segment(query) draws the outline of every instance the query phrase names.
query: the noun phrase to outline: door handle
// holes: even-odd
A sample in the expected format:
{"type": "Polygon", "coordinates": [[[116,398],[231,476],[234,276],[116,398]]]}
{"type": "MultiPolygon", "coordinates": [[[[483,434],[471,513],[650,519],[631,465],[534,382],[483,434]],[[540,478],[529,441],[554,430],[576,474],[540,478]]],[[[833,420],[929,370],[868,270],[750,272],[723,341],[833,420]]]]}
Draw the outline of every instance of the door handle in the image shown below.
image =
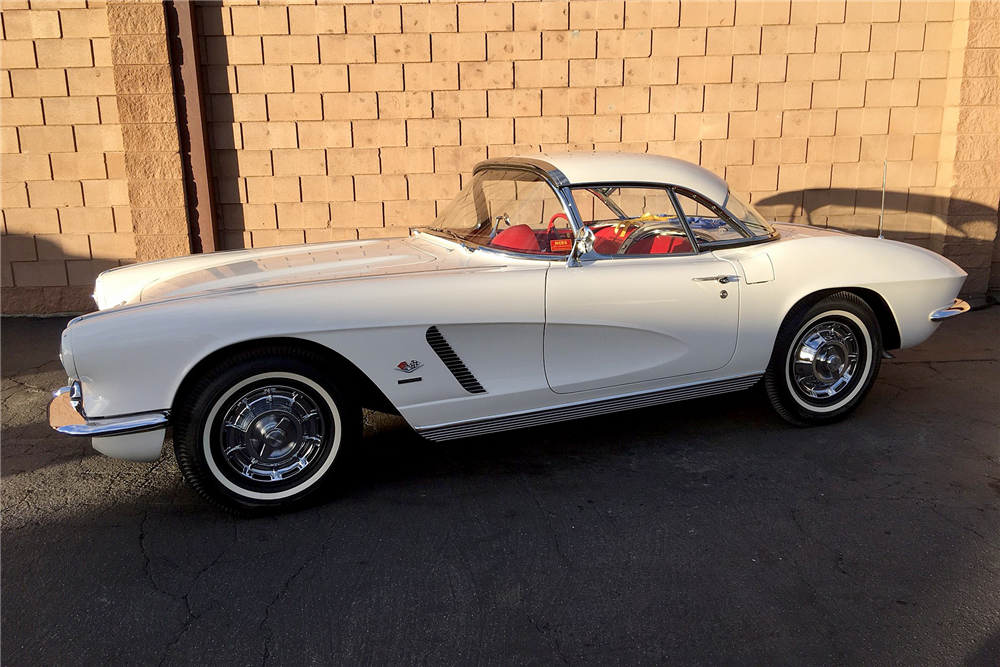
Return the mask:
{"type": "Polygon", "coordinates": [[[739,282],[739,275],[717,275],[719,276],[697,277],[691,279],[696,282],[713,282],[717,281],[721,284],[726,284],[732,282],[739,282]]]}

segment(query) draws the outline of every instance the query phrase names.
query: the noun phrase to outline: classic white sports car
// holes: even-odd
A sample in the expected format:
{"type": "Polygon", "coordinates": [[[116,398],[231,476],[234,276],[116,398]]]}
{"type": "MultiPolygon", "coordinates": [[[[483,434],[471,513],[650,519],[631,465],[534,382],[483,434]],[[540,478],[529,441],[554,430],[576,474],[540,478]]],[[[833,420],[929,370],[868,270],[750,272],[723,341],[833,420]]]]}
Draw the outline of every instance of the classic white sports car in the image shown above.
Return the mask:
{"type": "Polygon", "coordinates": [[[91,437],[98,452],[134,462],[158,459],[169,427],[183,476],[206,500],[227,509],[250,512],[296,503],[319,487],[341,448],[360,438],[361,406],[399,413],[419,433],[432,440],[452,439],[745,389],[763,379],[776,412],[796,426],[822,424],[846,417],[871,389],[886,350],[916,345],[931,335],[940,321],[969,309],[957,296],[966,274],[949,260],[919,247],[798,225],[767,223],[714,173],[684,161],[659,156],[597,153],[504,158],[480,163],[468,183],[431,226],[413,230],[409,238],[345,242],[195,255],[112,269],[98,277],[95,296],[100,311],[73,320],[62,335],[61,359],[71,381],[53,400],[49,422],[62,433],[91,437]]]}

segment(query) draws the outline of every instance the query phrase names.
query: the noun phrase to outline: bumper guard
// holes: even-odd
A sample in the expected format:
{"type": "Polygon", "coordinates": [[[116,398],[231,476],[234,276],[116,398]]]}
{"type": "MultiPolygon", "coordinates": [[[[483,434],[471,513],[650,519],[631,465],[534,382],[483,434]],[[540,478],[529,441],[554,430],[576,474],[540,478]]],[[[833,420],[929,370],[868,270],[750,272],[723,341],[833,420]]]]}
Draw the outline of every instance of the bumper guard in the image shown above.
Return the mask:
{"type": "Polygon", "coordinates": [[[48,407],[49,424],[54,430],[67,435],[89,437],[103,437],[145,432],[166,428],[169,424],[170,410],[163,410],[117,417],[88,419],[82,404],[82,388],[78,380],[69,386],[61,388],[54,393],[53,398],[48,407]]]}
{"type": "Polygon", "coordinates": [[[939,322],[966,312],[970,310],[970,305],[964,300],[956,298],[950,306],[939,309],[930,314],[929,318],[933,322],[939,322]]]}

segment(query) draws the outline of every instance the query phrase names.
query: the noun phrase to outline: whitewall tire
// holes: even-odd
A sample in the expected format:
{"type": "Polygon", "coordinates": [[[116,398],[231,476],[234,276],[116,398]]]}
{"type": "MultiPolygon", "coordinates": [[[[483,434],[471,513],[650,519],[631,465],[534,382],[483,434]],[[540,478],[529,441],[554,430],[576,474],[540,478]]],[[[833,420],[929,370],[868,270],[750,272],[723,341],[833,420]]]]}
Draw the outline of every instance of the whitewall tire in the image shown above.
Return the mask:
{"type": "Polygon", "coordinates": [[[779,333],[765,378],[765,387],[772,405],[783,418],[798,426],[817,425],[842,420],[857,407],[871,389],[879,370],[883,351],[881,333],[877,318],[872,310],[860,297],[848,292],[839,292],[813,303],[797,306],[786,318],[779,333]]]}
{"type": "Polygon", "coordinates": [[[332,380],[338,374],[321,355],[291,347],[269,347],[240,352],[207,372],[181,399],[175,413],[174,446],[178,464],[186,480],[206,500],[229,511],[247,514],[283,509],[299,504],[321,488],[344,444],[357,438],[360,420],[359,409],[345,397],[332,380]]]}

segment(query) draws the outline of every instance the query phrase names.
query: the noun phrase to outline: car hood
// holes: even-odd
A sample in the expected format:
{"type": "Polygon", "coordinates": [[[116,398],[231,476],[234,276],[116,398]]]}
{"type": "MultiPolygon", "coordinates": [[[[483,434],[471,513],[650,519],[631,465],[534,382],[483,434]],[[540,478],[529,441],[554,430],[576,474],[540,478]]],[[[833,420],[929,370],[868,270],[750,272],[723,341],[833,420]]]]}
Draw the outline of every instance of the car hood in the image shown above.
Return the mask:
{"type": "Polygon", "coordinates": [[[97,282],[95,296],[100,309],[204,293],[343,279],[351,279],[461,268],[465,263],[459,254],[423,239],[396,239],[343,242],[221,252],[162,260],[118,268],[102,273],[97,282]]]}

